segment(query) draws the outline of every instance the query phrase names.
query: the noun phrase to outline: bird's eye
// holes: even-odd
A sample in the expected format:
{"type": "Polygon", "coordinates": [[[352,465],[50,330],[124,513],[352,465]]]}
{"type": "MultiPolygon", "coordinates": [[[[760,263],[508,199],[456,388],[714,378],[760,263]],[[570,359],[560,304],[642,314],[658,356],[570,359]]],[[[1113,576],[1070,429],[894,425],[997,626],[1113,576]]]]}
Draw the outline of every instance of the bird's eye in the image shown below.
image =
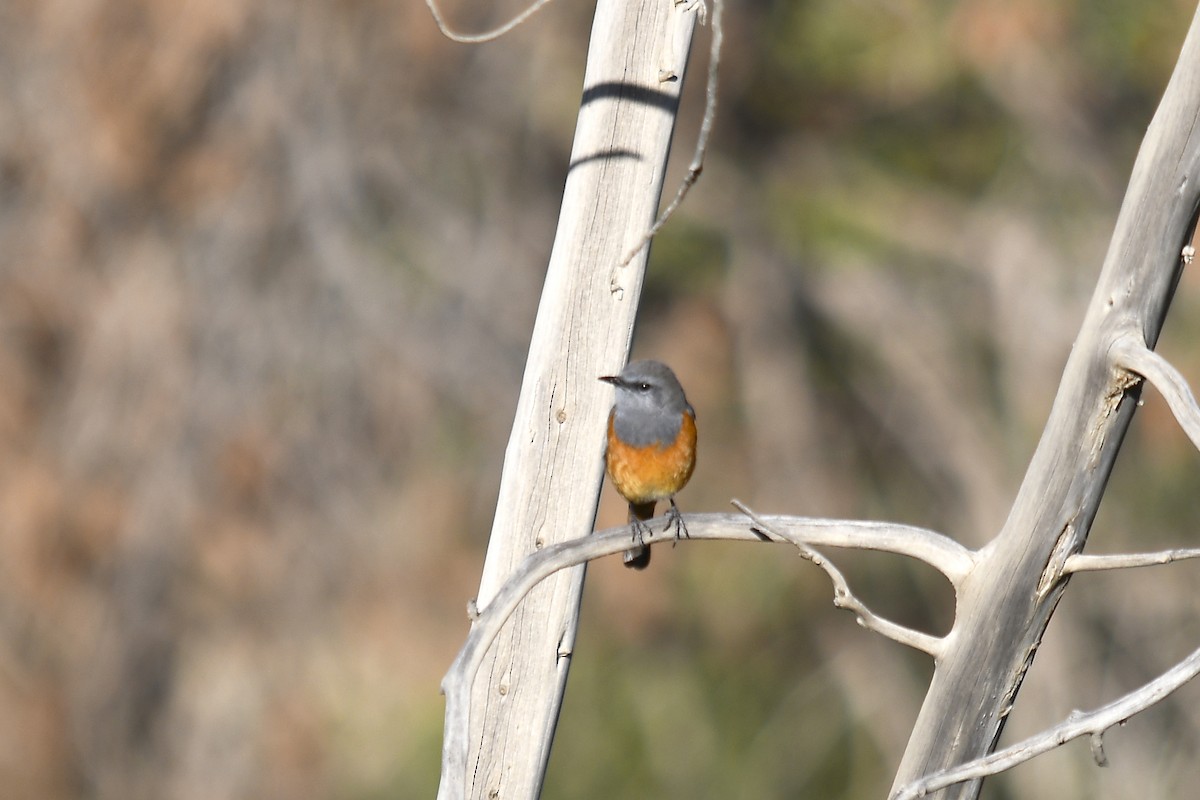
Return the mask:
{"type": "Polygon", "coordinates": [[[649,383],[643,382],[638,385],[639,390],[644,391],[648,391],[651,387],[649,383]]]}

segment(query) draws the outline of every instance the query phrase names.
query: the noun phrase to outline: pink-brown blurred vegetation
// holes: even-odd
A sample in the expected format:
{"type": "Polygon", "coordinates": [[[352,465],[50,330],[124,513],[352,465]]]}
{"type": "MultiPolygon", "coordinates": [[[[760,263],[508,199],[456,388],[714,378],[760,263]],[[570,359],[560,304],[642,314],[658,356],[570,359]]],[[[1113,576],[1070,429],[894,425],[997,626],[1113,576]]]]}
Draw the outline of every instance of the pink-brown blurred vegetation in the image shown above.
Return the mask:
{"type": "MultiPolygon", "coordinates": [[[[20,1],[0,9],[0,774],[0,796],[14,799],[429,798],[436,786],[443,706],[436,687],[465,633],[573,132],[592,6],[561,0],[502,41],[472,48],[444,41],[416,0],[20,1]]],[[[885,518],[936,527],[974,547],[997,531],[1032,450],[1100,263],[1138,142],[1172,67],[1193,8],[1183,0],[786,1],[731,5],[717,136],[702,182],[654,247],[634,352],[673,363],[700,415],[701,465],[680,501],[686,511],[723,510],[734,495],[763,512],[885,518]]],[[[648,574],[627,575],[613,559],[594,565],[546,796],[576,798],[883,797],[931,671],[926,661],[873,638],[831,607],[825,577],[782,548],[687,545],[663,551],[648,574]]],[[[1074,579],[1008,727],[1006,741],[1137,686],[1200,643],[1195,565],[1074,579]]],[[[985,798],[1188,797],[1200,776],[1200,696],[1194,688],[1109,736],[1107,771],[1078,743],[987,785],[985,798]]],[[[1093,552],[1196,544],[1200,461],[1152,393],[1146,394],[1089,546],[1093,552]]],[[[881,611],[939,633],[950,624],[950,591],[912,564],[844,555],[851,579],[881,611]]],[[[1200,381],[1200,292],[1186,274],[1160,348],[1200,381]]],[[[700,32],[675,156],[686,160],[699,113],[705,32],[700,32]]],[[[456,3],[447,12],[461,27],[484,28],[520,8],[456,3]]],[[[618,524],[622,508],[606,489],[599,524],[618,524]]]]}

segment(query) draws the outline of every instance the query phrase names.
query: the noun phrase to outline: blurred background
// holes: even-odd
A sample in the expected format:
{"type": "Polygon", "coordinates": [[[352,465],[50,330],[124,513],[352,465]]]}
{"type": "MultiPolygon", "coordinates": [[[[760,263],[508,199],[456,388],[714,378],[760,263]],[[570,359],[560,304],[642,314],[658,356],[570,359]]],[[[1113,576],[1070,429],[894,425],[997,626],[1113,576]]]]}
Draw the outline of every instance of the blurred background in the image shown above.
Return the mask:
{"type": "MultiPolygon", "coordinates": [[[[560,0],[498,43],[468,47],[443,40],[418,0],[14,1],[0,9],[0,767],[2,796],[13,799],[432,798],[436,787],[444,706],[437,685],[465,636],[570,149],[593,5],[560,0]]],[[[680,503],[686,511],[722,511],[735,496],[763,512],[887,519],[934,527],[974,548],[998,531],[1037,440],[1105,250],[1139,141],[1167,81],[1194,8],[1183,0],[790,0],[729,6],[720,113],[703,180],[654,245],[634,353],[673,364],[699,414],[702,460],[680,503]]],[[[630,575],[614,556],[591,566],[578,645],[544,796],[555,798],[883,798],[932,671],[928,660],[865,632],[832,606],[826,577],[787,549],[707,543],[660,549],[650,572],[630,575]]],[[[1196,564],[1073,579],[1004,734],[1006,743],[1142,684],[1200,644],[1196,564]]],[[[1107,770],[1078,741],[986,785],[985,798],[1190,797],[1200,776],[1200,690],[1193,687],[1107,736],[1107,770]]],[[[1200,461],[1153,392],[1146,392],[1091,538],[1090,553],[1198,544],[1200,461]]],[[[854,586],[880,611],[936,634],[949,629],[952,593],[933,573],[901,559],[837,553],[854,586]]],[[[1159,348],[1200,382],[1200,286],[1186,273],[1159,348]]],[[[699,29],[668,190],[689,158],[701,110],[708,31],[699,29]]],[[[445,11],[461,29],[480,30],[510,18],[523,4],[455,1],[445,11]]],[[[605,487],[598,525],[621,523],[624,506],[605,487]]]]}

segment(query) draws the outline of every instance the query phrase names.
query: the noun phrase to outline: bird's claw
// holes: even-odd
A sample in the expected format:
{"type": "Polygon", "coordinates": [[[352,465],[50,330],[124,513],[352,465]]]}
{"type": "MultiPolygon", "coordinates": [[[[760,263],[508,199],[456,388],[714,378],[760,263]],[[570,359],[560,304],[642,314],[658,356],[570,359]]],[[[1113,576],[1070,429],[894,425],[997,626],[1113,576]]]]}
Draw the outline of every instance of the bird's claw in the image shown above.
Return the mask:
{"type": "Polygon", "coordinates": [[[690,539],[690,535],[688,531],[686,523],[674,500],[671,499],[669,508],[667,512],[667,523],[664,532],[674,526],[675,530],[675,534],[673,546],[680,540],[682,533],[682,538],[690,539]]]}

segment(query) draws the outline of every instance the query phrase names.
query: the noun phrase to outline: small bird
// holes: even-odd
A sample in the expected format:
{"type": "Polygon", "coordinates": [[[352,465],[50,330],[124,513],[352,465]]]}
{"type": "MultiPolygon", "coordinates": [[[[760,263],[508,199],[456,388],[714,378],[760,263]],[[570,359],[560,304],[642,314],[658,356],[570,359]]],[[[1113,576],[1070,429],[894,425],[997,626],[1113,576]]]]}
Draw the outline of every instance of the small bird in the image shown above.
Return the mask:
{"type": "Polygon", "coordinates": [[[646,521],[654,517],[656,502],[666,499],[670,502],[668,529],[673,523],[676,537],[687,536],[687,530],[673,496],[687,484],[695,467],[697,433],[694,411],[673,371],[659,361],[643,360],[629,363],[619,375],[599,378],[615,387],[615,402],[608,421],[606,460],[607,473],[618,493],[628,502],[630,523],[636,545],[623,553],[624,566],[643,570],[650,562],[650,547],[642,542],[646,521]]]}

